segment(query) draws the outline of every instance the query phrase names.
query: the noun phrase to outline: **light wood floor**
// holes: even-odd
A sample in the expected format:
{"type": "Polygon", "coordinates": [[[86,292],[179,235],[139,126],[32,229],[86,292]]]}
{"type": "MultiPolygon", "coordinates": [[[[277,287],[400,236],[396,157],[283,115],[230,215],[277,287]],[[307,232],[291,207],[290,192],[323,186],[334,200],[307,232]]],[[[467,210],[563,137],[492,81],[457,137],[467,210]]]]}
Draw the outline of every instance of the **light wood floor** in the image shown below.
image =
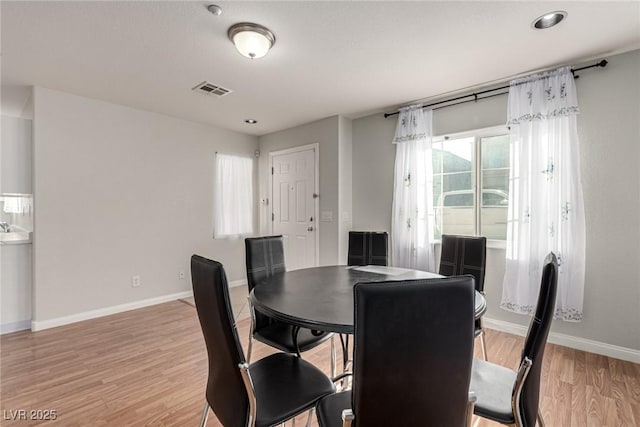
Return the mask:
{"type": "MultiPolygon", "coordinates": [[[[198,426],[202,405],[207,372],[206,353],[195,309],[185,302],[175,301],[159,305],[34,333],[24,331],[2,336],[0,342],[1,372],[0,395],[2,412],[1,426],[39,425],[34,421],[9,421],[10,410],[56,410],[57,420],[43,425],[81,426],[198,426]]],[[[544,362],[541,402],[547,426],[640,426],[640,365],[548,344],[544,362]]],[[[517,362],[522,345],[522,338],[489,330],[487,336],[490,361],[514,367],[517,362]]],[[[329,366],[329,347],[327,343],[303,356],[328,372],[329,366]]],[[[241,339],[246,348],[249,320],[244,318],[238,324],[241,339]]],[[[255,359],[271,352],[265,345],[255,343],[255,359]]],[[[208,426],[220,425],[211,413],[208,426]]],[[[497,425],[481,419],[479,426],[497,425]]],[[[307,418],[301,415],[299,426],[307,418]]]]}

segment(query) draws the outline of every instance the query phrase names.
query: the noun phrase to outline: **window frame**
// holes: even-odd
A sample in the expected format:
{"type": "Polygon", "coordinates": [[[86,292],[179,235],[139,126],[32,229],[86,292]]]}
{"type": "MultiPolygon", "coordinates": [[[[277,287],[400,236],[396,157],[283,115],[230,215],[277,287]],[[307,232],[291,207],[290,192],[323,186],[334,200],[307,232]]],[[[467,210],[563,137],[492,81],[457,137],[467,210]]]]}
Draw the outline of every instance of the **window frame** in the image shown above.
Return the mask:
{"type": "MultiPolygon", "coordinates": [[[[474,199],[474,236],[480,236],[482,199],[482,193],[479,189],[482,182],[482,176],[483,172],[482,165],[482,146],[481,139],[486,138],[500,136],[509,136],[509,128],[505,125],[499,125],[490,127],[474,129],[461,132],[443,134],[432,137],[432,145],[438,143],[442,143],[446,141],[467,138],[473,138],[472,159],[472,188],[474,199]]],[[[506,240],[491,239],[487,239],[487,247],[506,249],[506,240]]],[[[433,243],[440,244],[442,240],[438,239],[433,243]]],[[[442,169],[439,174],[444,177],[442,169]]],[[[434,203],[434,213],[437,208],[434,203]]],[[[508,168],[511,169],[511,161],[508,168]]]]}

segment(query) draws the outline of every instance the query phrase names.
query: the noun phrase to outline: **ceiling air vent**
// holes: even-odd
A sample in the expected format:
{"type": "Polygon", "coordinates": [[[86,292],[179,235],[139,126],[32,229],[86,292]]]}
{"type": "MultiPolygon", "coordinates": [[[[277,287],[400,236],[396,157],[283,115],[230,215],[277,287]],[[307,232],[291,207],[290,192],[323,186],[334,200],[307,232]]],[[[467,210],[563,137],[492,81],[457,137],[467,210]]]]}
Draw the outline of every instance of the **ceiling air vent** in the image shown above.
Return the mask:
{"type": "Polygon", "coordinates": [[[193,90],[202,94],[221,97],[226,95],[232,92],[232,90],[210,83],[211,82],[204,81],[193,88],[193,90]]]}

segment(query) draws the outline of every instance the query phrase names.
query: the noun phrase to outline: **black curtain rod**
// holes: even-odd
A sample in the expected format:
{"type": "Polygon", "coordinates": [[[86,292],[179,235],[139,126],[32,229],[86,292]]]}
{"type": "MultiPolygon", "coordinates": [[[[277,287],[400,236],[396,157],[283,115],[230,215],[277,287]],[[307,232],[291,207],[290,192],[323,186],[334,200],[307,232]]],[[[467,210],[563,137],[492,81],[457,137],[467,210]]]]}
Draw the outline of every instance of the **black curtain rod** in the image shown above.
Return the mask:
{"type": "MultiPolygon", "coordinates": [[[[487,93],[500,91],[511,88],[509,85],[499,87],[485,90],[440,101],[425,105],[421,108],[426,108],[450,102],[461,101],[435,108],[433,109],[435,110],[469,102],[476,102],[480,100],[504,94],[508,94],[508,91],[497,93],[482,97],[479,96],[487,93]],[[462,100],[466,98],[471,98],[473,99],[462,100]]],[[[582,70],[597,67],[606,67],[609,61],[601,60],[600,62],[590,65],[574,69],[572,67],[571,71],[574,75],[575,78],[580,78],[574,74],[582,70]]],[[[389,113],[384,113],[385,118],[399,114],[399,111],[389,113]]]]}

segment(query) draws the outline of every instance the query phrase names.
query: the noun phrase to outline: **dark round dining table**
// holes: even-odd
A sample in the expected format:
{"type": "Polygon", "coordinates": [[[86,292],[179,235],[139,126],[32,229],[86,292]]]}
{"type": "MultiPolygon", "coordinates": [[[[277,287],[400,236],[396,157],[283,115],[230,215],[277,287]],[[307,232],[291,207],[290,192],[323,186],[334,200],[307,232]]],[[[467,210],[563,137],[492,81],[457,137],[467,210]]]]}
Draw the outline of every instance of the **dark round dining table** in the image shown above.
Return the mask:
{"type": "MultiPolygon", "coordinates": [[[[439,279],[445,277],[438,274],[415,270],[391,267],[373,266],[350,267],[346,266],[325,266],[296,270],[277,274],[256,284],[250,295],[250,299],[255,309],[273,318],[298,326],[320,331],[353,334],[354,309],[353,288],[357,282],[379,282],[424,279],[439,279]]],[[[475,298],[475,319],[479,318],[486,312],[486,301],[482,294],[476,291],[475,298]]]]}

